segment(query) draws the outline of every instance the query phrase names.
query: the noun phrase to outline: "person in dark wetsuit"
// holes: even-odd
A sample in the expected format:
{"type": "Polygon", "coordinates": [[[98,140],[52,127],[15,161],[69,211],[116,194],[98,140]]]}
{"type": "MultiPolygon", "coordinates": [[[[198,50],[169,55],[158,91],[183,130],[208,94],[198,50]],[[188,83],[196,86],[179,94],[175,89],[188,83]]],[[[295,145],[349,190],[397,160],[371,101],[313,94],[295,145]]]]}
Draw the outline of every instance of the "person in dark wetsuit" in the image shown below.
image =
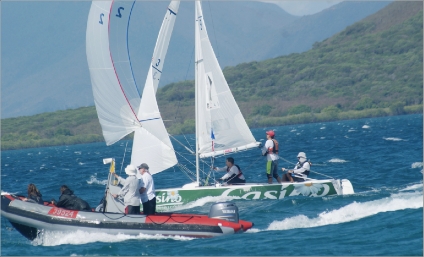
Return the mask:
{"type": "Polygon", "coordinates": [[[234,158],[230,157],[226,159],[226,166],[222,168],[220,168],[214,167],[214,170],[219,171],[225,171],[227,172],[224,176],[219,179],[222,180],[229,184],[235,184],[246,183],[246,180],[243,174],[238,166],[234,164],[234,158]]]}
{"type": "Polygon", "coordinates": [[[34,184],[30,183],[27,190],[28,192],[28,197],[23,199],[24,201],[36,203],[40,204],[44,204],[44,202],[42,198],[42,195],[34,184]]]}
{"type": "Polygon", "coordinates": [[[73,210],[87,211],[91,211],[91,208],[87,202],[80,198],[74,195],[72,190],[67,187],[66,185],[62,185],[60,189],[61,193],[59,200],[57,203],[53,200],[52,199],[52,204],[54,204],[58,207],[73,210]]]}

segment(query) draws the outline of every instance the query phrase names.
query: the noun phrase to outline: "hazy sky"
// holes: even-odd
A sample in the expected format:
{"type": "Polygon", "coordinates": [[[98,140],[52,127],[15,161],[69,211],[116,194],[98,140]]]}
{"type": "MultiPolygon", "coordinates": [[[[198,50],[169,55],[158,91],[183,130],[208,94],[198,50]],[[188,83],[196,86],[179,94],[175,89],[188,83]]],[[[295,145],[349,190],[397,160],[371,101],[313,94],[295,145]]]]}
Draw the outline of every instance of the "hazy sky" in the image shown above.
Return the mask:
{"type": "Polygon", "coordinates": [[[279,6],[287,12],[293,15],[299,16],[308,15],[312,14],[317,13],[338,3],[343,2],[339,0],[337,1],[310,1],[296,0],[274,1],[266,0],[263,2],[268,2],[277,4],[279,6]]]}

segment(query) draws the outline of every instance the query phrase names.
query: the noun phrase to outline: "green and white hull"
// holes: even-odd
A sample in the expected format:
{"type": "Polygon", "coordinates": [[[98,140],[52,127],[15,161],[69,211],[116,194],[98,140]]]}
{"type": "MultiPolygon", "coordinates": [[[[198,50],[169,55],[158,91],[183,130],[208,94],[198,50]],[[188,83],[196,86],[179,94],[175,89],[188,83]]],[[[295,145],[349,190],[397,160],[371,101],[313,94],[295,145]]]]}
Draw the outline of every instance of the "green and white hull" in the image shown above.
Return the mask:
{"type": "MultiPolygon", "coordinates": [[[[196,202],[201,205],[205,202],[211,202],[235,199],[254,200],[270,199],[275,200],[293,196],[320,197],[334,195],[346,195],[355,193],[349,180],[345,179],[328,179],[326,180],[310,180],[303,182],[266,184],[268,183],[248,183],[241,185],[223,185],[219,184],[210,186],[196,186],[196,183],[187,184],[180,188],[173,188],[156,190],[156,211],[161,212],[177,209],[182,209],[196,205],[196,202]]],[[[123,203],[108,196],[108,211],[119,211],[124,212],[124,208],[123,203]]],[[[115,194],[120,190],[120,186],[115,186],[111,179],[108,188],[109,193],[106,195],[115,194]]]]}
{"type": "Polygon", "coordinates": [[[331,179],[327,180],[310,180],[303,182],[275,184],[259,183],[248,183],[241,185],[232,185],[196,186],[195,183],[185,185],[181,188],[175,188],[156,190],[157,211],[165,211],[173,209],[179,206],[188,205],[202,199],[211,198],[223,199],[227,198],[251,200],[270,199],[276,200],[298,195],[312,197],[319,197],[331,195],[345,195],[354,193],[353,188],[349,180],[344,179],[342,180],[331,179]]]}

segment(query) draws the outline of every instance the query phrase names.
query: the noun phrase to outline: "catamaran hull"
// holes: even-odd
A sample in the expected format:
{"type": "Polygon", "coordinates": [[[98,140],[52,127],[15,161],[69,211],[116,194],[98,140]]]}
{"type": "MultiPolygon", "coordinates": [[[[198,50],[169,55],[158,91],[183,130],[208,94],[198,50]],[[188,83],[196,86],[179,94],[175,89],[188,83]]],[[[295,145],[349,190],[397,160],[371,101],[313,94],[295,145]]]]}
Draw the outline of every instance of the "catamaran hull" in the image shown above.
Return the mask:
{"type": "Polygon", "coordinates": [[[294,196],[320,197],[334,195],[346,195],[354,193],[353,188],[349,180],[332,180],[311,180],[306,182],[265,184],[259,183],[247,183],[243,185],[217,186],[207,186],[197,187],[192,184],[185,185],[181,188],[175,188],[156,190],[157,210],[169,210],[181,205],[185,205],[205,197],[233,197],[237,199],[253,200],[270,199],[276,200],[294,196]]]}
{"type": "Polygon", "coordinates": [[[2,194],[1,211],[1,215],[9,220],[14,227],[23,235],[27,238],[31,240],[35,239],[41,231],[53,231],[70,232],[80,230],[90,232],[101,232],[109,234],[118,234],[137,235],[141,234],[160,235],[175,235],[191,237],[211,237],[242,232],[252,227],[253,223],[240,220],[237,222],[233,222],[221,219],[210,218],[206,215],[168,213],[152,215],[125,215],[122,213],[112,213],[86,212],[70,210],[21,201],[18,197],[7,194],[2,194]]]}
{"type": "MultiPolygon", "coordinates": [[[[294,196],[320,197],[334,195],[347,195],[355,193],[349,180],[345,179],[329,179],[327,180],[309,180],[305,182],[265,184],[266,183],[248,183],[240,185],[224,185],[202,186],[198,187],[194,183],[185,185],[180,188],[173,188],[156,190],[156,209],[159,211],[168,211],[183,205],[189,204],[206,197],[227,198],[225,197],[238,199],[253,200],[272,199],[276,200],[294,196]]],[[[109,189],[110,193],[115,194],[120,191],[120,187],[110,184],[109,189]]],[[[122,203],[115,202],[114,207],[120,206],[119,210],[113,210],[124,212],[124,207],[122,203]]],[[[115,200],[109,197],[109,201],[115,201],[115,200]]]]}

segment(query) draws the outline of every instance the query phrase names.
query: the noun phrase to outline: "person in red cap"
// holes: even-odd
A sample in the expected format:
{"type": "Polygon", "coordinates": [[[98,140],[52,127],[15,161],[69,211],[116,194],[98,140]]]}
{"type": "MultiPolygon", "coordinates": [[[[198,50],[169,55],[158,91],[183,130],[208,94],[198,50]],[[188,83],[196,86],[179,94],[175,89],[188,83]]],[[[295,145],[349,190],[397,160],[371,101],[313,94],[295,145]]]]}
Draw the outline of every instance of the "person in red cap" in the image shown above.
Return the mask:
{"type": "Polygon", "coordinates": [[[274,139],[275,135],[274,131],[271,130],[266,132],[267,141],[262,149],[262,155],[267,157],[266,172],[268,179],[268,183],[272,185],[272,177],[273,177],[279,182],[277,183],[281,183],[281,180],[278,174],[278,158],[279,160],[278,153],[278,141],[274,139]]]}

